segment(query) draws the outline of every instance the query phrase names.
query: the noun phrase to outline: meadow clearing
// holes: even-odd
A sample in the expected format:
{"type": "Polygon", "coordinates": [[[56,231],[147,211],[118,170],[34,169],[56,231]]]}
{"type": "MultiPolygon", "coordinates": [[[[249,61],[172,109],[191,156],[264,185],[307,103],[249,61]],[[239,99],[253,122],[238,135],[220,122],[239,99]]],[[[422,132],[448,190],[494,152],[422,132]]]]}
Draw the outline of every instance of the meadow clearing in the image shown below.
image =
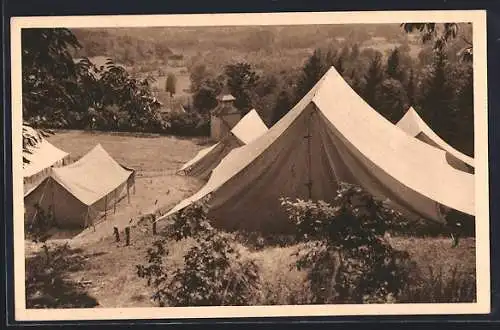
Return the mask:
{"type": "MultiPolygon", "coordinates": [[[[115,214],[109,214],[106,220],[79,233],[68,235],[57,235],[49,242],[53,249],[62,242],[68,243],[69,247],[62,255],[60,266],[55,266],[57,270],[50,285],[40,277],[33,279],[27,292],[28,304],[34,307],[45,304],[54,307],[138,307],[157,306],[151,299],[151,291],[144,280],[137,276],[136,265],[145,262],[146,251],[163,231],[160,223],[158,236],[153,235],[151,224],[145,221],[138,221],[146,214],[164,212],[200,188],[203,183],[193,178],[176,174],[176,170],[207,144],[206,138],[185,138],[147,134],[115,133],[72,131],[58,131],[47,139],[56,146],[70,153],[73,159],[78,159],[99,142],[118,162],[136,170],[136,191],[128,205],[126,198],[119,203],[115,214]],[[115,242],[113,235],[113,226],[118,226],[122,231],[129,223],[131,227],[131,246],[125,246],[125,242],[115,242]],[[36,299],[45,296],[43,303],[36,299]],[[52,296],[48,303],[47,296],[52,296]]],[[[474,300],[475,288],[475,238],[463,238],[457,247],[453,247],[449,237],[391,237],[391,245],[399,249],[408,251],[423,277],[416,283],[407,299],[413,302],[442,302],[443,296],[452,299],[456,295],[474,300]]],[[[252,304],[294,304],[307,303],[309,295],[305,271],[298,271],[294,266],[297,258],[292,255],[299,246],[267,246],[256,250],[238,243],[244,256],[255,260],[260,267],[261,288],[260,297],[252,304]]],[[[184,253],[189,246],[189,239],[178,242],[169,242],[169,266],[174,268],[182,265],[184,253]]],[[[32,263],[37,254],[37,245],[26,240],[27,265],[32,263]]]]}

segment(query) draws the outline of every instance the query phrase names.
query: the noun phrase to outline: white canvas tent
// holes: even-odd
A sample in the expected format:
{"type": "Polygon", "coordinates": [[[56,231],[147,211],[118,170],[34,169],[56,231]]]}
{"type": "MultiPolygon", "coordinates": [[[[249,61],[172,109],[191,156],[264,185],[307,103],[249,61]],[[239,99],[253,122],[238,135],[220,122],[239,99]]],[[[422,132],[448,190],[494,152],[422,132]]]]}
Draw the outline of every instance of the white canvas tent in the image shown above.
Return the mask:
{"type": "MultiPolygon", "coordinates": [[[[35,147],[28,147],[29,152],[23,151],[23,157],[30,162],[26,163],[23,163],[23,181],[25,192],[38,184],[50,174],[52,167],[57,167],[64,166],[69,160],[69,154],[61,150],[53,145],[44,138],[42,137],[35,147]]],[[[35,130],[27,126],[23,126],[23,130],[25,130],[27,135],[35,136],[39,134],[35,130]]]]}
{"type": "Polygon", "coordinates": [[[474,176],[451,168],[445,160],[445,152],[411,137],[385,119],[360,98],[332,67],[325,75],[300,102],[265,134],[248,145],[235,149],[215,168],[207,184],[191,197],[182,201],[158,221],[164,219],[204,197],[209,196],[209,215],[216,225],[230,230],[241,229],[283,233],[290,225],[278,198],[284,197],[331,201],[336,196],[339,181],[358,184],[376,197],[390,199],[393,207],[407,214],[442,222],[441,205],[471,215],[475,215],[474,202],[474,176]]]}
{"type": "Polygon", "coordinates": [[[449,164],[455,168],[466,172],[473,173],[474,171],[474,160],[473,158],[462,153],[451,146],[447,143],[434,132],[422,119],[413,107],[410,107],[406,113],[396,125],[411,136],[442,150],[446,151],[446,158],[449,164]]]}
{"type": "Polygon", "coordinates": [[[38,212],[36,204],[47,214],[51,213],[58,225],[62,227],[85,227],[91,224],[98,216],[102,212],[116,207],[116,203],[129,194],[129,188],[134,185],[134,171],[117,163],[99,144],[77,161],[67,166],[53,169],[51,175],[35,188],[26,194],[24,199],[25,207],[25,221],[30,224],[38,212]]]}
{"type": "Polygon", "coordinates": [[[235,148],[242,146],[251,142],[266,132],[268,128],[262,120],[255,109],[253,109],[245,115],[221,141],[210,147],[202,149],[195,157],[182,166],[183,167],[178,171],[204,180],[209,178],[212,171],[229,152],[235,148]]]}

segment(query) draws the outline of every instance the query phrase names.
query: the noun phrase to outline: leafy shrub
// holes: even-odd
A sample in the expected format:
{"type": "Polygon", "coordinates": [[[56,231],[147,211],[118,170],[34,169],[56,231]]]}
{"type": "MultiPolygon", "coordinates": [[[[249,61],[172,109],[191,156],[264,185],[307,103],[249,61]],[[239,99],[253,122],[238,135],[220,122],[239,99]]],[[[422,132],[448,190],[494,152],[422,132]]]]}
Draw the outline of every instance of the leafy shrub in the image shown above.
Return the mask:
{"type": "Polygon", "coordinates": [[[71,249],[67,244],[51,249],[51,255],[50,264],[47,263],[47,258],[40,253],[37,253],[33,256],[27,257],[26,262],[25,287],[26,303],[27,308],[88,308],[95,307],[99,304],[95,299],[87,294],[83,288],[73,281],[67,279],[67,273],[82,270],[85,266],[86,261],[84,256],[80,255],[80,250],[71,249]]]}
{"type": "Polygon", "coordinates": [[[206,216],[207,210],[206,204],[203,201],[198,203],[195,203],[178,212],[174,216],[174,220],[168,231],[168,236],[176,241],[179,241],[186,238],[203,236],[213,230],[206,216]]]}
{"type": "Polygon", "coordinates": [[[210,122],[208,116],[204,116],[199,114],[195,112],[187,112],[183,113],[177,112],[171,112],[164,114],[163,119],[165,123],[167,133],[175,135],[188,136],[208,136],[210,133],[210,122]]]}
{"type": "Polygon", "coordinates": [[[308,278],[313,294],[313,303],[378,303],[394,301],[404,284],[411,266],[408,253],[393,249],[384,237],[387,228],[393,223],[401,220],[401,216],[382,202],[376,200],[369,194],[357,186],[342,184],[332,205],[322,201],[315,202],[309,201],[283,199],[282,204],[289,215],[290,220],[296,225],[298,238],[311,242],[309,248],[298,252],[297,269],[308,269],[308,278]]]}
{"type": "Polygon", "coordinates": [[[414,220],[397,222],[390,225],[388,231],[393,235],[411,237],[439,237],[451,235],[456,238],[461,237],[475,237],[475,221],[474,217],[455,210],[448,210],[445,216],[446,223],[431,221],[422,218],[414,220]]]}
{"type": "Polygon", "coordinates": [[[149,285],[154,287],[153,299],[163,306],[245,305],[254,300],[254,296],[257,290],[259,278],[257,265],[251,260],[244,260],[233,244],[235,238],[229,234],[220,232],[213,228],[207,220],[203,205],[195,204],[181,211],[174,217],[174,221],[168,237],[178,241],[188,238],[194,239],[194,244],[188,251],[184,257],[184,266],[171,272],[170,273],[162,258],[168,255],[168,250],[164,247],[166,240],[155,241],[153,248],[148,249],[148,260],[146,265],[137,265],[137,273],[139,277],[147,279],[149,285]]]}
{"type": "Polygon", "coordinates": [[[47,212],[36,203],[34,206],[36,210],[33,218],[29,225],[27,226],[26,231],[27,236],[35,243],[41,243],[45,254],[46,265],[49,265],[51,262],[51,258],[49,248],[47,241],[50,236],[50,229],[55,226],[55,221],[51,207],[47,212]]]}
{"type": "Polygon", "coordinates": [[[257,288],[258,272],[256,264],[250,260],[242,260],[240,255],[233,247],[229,236],[213,230],[197,239],[197,244],[189,250],[184,259],[185,267],[174,271],[173,277],[167,292],[167,299],[177,306],[237,305],[246,305],[252,300],[257,288]]]}

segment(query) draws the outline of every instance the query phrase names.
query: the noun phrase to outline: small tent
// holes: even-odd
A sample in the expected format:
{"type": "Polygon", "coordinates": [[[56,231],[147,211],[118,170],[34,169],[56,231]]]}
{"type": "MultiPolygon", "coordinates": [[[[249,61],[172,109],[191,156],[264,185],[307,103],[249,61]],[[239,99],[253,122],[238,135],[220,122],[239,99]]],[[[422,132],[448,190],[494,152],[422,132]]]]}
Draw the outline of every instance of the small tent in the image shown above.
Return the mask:
{"type": "MultiPolygon", "coordinates": [[[[36,146],[30,147],[27,148],[29,152],[23,151],[23,156],[29,163],[23,163],[23,182],[25,191],[29,190],[38,184],[50,174],[52,167],[58,167],[66,165],[69,161],[69,154],[61,150],[50,143],[45,138],[41,137],[41,139],[36,146]]],[[[23,129],[27,135],[35,137],[39,134],[32,128],[27,126],[23,126],[23,129]]]]}
{"type": "Polygon", "coordinates": [[[214,220],[214,225],[230,230],[240,229],[269,232],[285,232],[293,229],[278,199],[284,197],[330,201],[336,197],[339,182],[346,182],[359,185],[377,198],[390,200],[392,206],[407,215],[443,222],[442,205],[471,215],[475,215],[474,190],[474,175],[450,168],[445,158],[445,152],[411,137],[385,119],[356,94],[332,66],[305,97],[266,133],[249,144],[232,150],[213,171],[209,180],[197,193],[181,202],[157,221],[164,219],[209,195],[209,217],[214,220]]]}
{"type": "Polygon", "coordinates": [[[39,185],[26,194],[24,199],[25,207],[25,221],[30,224],[37,214],[39,207],[46,214],[51,214],[56,223],[61,227],[85,227],[93,223],[100,213],[116,207],[117,202],[129,194],[129,188],[134,185],[134,171],[117,163],[99,144],[77,161],[67,166],[53,169],[52,173],[39,185]]]}
{"type": "Polygon", "coordinates": [[[446,159],[451,166],[455,168],[466,172],[473,173],[474,171],[474,160],[473,158],[462,153],[448,144],[442,139],[426,124],[413,107],[410,107],[406,113],[396,125],[409,135],[437,148],[444,150],[446,153],[446,159]]]}
{"type": "Polygon", "coordinates": [[[255,109],[253,109],[245,115],[221,141],[210,147],[203,149],[192,159],[185,164],[179,171],[184,173],[204,180],[208,179],[212,171],[229,152],[233,149],[242,146],[251,142],[266,132],[268,128],[262,120],[255,109]]]}

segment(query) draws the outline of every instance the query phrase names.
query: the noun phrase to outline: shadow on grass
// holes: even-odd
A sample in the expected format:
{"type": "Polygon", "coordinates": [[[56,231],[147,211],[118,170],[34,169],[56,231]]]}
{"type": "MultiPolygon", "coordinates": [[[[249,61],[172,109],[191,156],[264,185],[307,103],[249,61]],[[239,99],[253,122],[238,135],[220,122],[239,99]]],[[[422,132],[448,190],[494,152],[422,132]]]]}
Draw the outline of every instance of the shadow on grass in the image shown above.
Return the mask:
{"type": "Polygon", "coordinates": [[[96,299],[87,294],[84,283],[78,283],[71,280],[66,277],[71,273],[83,269],[86,260],[81,254],[81,249],[72,249],[65,245],[50,249],[48,255],[42,250],[33,256],[26,259],[26,276],[25,280],[26,290],[26,308],[91,308],[99,305],[96,299]]]}

